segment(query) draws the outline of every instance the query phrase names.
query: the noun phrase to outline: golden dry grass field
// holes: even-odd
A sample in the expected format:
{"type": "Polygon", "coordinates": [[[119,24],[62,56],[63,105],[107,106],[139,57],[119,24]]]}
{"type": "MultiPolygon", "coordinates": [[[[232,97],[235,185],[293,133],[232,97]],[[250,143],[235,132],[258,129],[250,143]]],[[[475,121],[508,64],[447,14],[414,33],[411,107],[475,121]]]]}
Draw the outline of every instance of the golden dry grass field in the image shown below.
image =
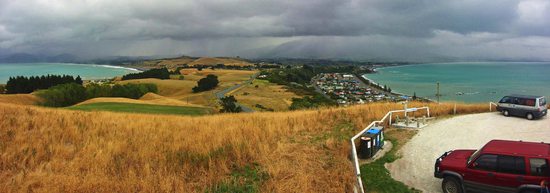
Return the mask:
{"type": "Polygon", "coordinates": [[[151,93],[147,93],[139,99],[138,100],[134,99],[125,98],[119,97],[102,97],[90,99],[75,105],[74,106],[89,104],[98,103],[125,103],[142,104],[161,105],[180,106],[201,107],[203,106],[187,103],[183,101],[175,99],[162,96],[157,94],[151,93]]]}
{"type": "Polygon", "coordinates": [[[251,108],[257,111],[261,111],[264,110],[256,107],[257,104],[261,105],[266,108],[270,108],[276,111],[287,111],[292,102],[292,98],[299,98],[303,97],[298,95],[293,92],[287,90],[284,86],[275,84],[265,80],[256,79],[250,84],[246,85],[235,91],[231,93],[228,93],[228,95],[234,95],[238,102],[251,108]]]}
{"type": "MultiPolygon", "coordinates": [[[[258,192],[351,192],[354,179],[352,166],[348,156],[350,150],[349,137],[372,121],[381,118],[387,111],[402,108],[402,104],[390,103],[378,103],[341,108],[283,112],[261,113],[223,114],[197,117],[74,111],[0,103],[0,191],[5,192],[195,192],[244,190],[239,188],[251,188],[258,192]]],[[[442,116],[453,112],[453,104],[429,104],[433,116],[442,116]]],[[[457,113],[473,113],[488,111],[487,104],[471,105],[458,104],[457,113]]],[[[410,103],[410,108],[425,105],[420,103],[410,103]]]]}
{"type": "Polygon", "coordinates": [[[239,59],[233,58],[217,58],[203,57],[188,63],[189,66],[202,65],[212,65],[223,64],[227,66],[250,66],[254,65],[250,63],[239,59]]]}
{"type": "Polygon", "coordinates": [[[159,90],[159,95],[176,100],[181,101],[189,105],[193,105],[214,107],[218,106],[214,93],[240,83],[249,79],[254,74],[258,71],[238,70],[222,70],[224,69],[216,70],[206,69],[199,71],[196,69],[183,69],[180,73],[184,76],[184,80],[177,80],[178,77],[174,77],[175,79],[164,80],[156,79],[139,79],[120,81],[117,82],[121,84],[134,83],[151,83],[156,84],[159,90]],[[197,85],[197,81],[207,76],[208,74],[212,74],[218,76],[219,84],[217,88],[211,91],[196,93],[192,93],[192,88],[197,85]]]}
{"type": "Polygon", "coordinates": [[[33,94],[0,94],[0,103],[8,103],[22,105],[34,105],[40,102],[41,100],[41,98],[36,96],[33,94]]]}
{"type": "Polygon", "coordinates": [[[166,67],[170,69],[174,69],[179,66],[184,65],[193,66],[198,65],[213,66],[219,64],[223,64],[227,66],[253,66],[253,64],[237,58],[227,58],[223,57],[223,58],[217,57],[219,58],[205,57],[198,58],[184,57],[179,57],[177,58],[160,59],[152,60],[148,60],[137,63],[132,65],[147,67],[166,67]]]}

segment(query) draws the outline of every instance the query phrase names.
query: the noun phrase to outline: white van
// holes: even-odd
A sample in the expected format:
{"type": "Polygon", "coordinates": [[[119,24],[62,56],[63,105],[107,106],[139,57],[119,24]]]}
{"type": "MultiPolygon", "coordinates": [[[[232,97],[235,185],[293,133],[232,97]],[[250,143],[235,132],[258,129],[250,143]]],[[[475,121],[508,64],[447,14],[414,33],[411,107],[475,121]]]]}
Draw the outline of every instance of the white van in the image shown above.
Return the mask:
{"type": "Polygon", "coordinates": [[[497,110],[503,113],[504,116],[509,116],[511,115],[516,116],[525,117],[530,120],[544,116],[547,114],[546,100],[544,96],[539,96],[517,95],[510,95],[502,98],[499,102],[497,106],[497,110]]]}

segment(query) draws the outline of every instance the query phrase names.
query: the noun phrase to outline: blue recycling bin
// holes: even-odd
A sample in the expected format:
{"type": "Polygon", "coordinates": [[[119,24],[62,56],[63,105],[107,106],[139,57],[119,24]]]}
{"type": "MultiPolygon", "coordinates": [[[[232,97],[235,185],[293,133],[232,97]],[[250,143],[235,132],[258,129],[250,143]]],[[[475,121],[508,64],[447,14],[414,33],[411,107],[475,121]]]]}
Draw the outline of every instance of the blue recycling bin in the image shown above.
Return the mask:
{"type": "Polygon", "coordinates": [[[372,136],[374,141],[373,144],[376,147],[374,148],[380,149],[384,146],[384,142],[383,127],[372,127],[372,128],[366,131],[366,135],[372,136]]]}

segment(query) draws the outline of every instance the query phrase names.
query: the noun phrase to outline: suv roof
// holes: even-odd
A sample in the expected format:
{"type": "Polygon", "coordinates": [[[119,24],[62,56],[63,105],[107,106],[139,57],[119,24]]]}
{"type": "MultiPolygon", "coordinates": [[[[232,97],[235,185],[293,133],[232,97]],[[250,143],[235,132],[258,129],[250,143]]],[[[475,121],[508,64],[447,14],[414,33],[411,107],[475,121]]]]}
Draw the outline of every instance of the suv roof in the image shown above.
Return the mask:
{"type": "Polygon", "coordinates": [[[513,95],[507,95],[510,97],[524,98],[529,99],[533,99],[545,97],[543,96],[527,95],[511,94],[513,95]]]}
{"type": "Polygon", "coordinates": [[[550,144],[546,143],[542,143],[517,141],[497,140],[492,140],[483,147],[483,151],[488,153],[505,154],[509,154],[511,153],[516,155],[533,156],[543,156],[545,157],[550,156],[550,144]]]}

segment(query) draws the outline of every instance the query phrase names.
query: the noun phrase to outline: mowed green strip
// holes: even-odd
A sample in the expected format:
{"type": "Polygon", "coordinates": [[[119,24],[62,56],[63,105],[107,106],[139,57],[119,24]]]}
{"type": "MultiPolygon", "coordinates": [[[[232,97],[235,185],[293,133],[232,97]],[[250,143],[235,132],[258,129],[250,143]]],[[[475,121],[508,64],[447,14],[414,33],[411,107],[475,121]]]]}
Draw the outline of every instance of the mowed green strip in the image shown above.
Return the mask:
{"type": "Polygon", "coordinates": [[[157,105],[145,104],[125,103],[105,102],[103,103],[98,103],[86,104],[75,106],[68,107],[68,109],[74,110],[93,111],[107,111],[120,112],[137,113],[160,114],[185,115],[189,115],[196,116],[208,114],[211,112],[208,108],[193,107],[173,106],[157,105]]]}

